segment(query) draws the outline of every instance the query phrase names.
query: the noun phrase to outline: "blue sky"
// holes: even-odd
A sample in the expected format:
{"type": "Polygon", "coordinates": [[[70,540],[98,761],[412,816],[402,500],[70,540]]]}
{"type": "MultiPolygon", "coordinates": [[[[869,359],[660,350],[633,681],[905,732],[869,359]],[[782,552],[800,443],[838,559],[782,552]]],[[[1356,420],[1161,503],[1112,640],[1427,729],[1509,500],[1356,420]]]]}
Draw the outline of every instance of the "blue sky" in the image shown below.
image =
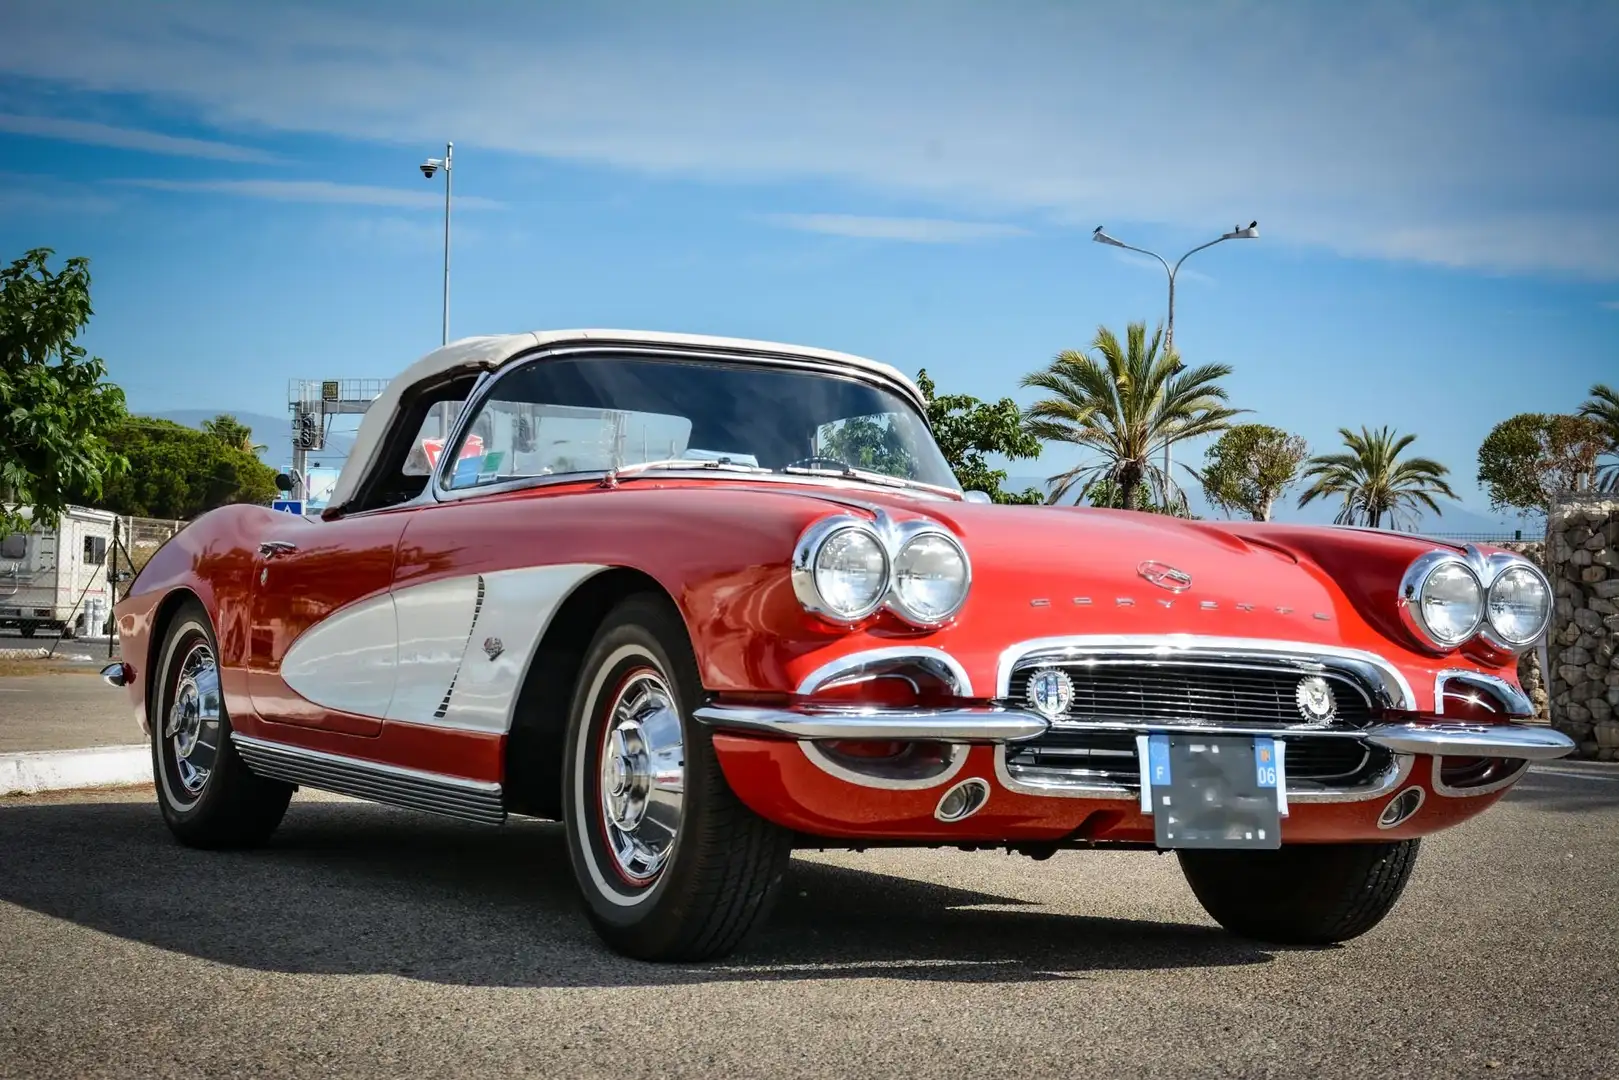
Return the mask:
{"type": "MultiPolygon", "coordinates": [[[[1416,449],[1448,464],[1467,508],[1489,514],[1474,481],[1477,445],[1494,423],[1519,410],[1573,411],[1595,380],[1619,381],[1619,42],[1619,9],[1610,3],[924,3],[777,5],[704,3],[248,5],[70,0],[10,9],[0,59],[0,255],[39,245],[92,259],[97,314],[86,338],[141,412],[202,408],[281,414],[287,378],[387,377],[439,342],[443,190],[414,167],[457,141],[451,335],[592,324],[754,336],[845,349],[932,374],[944,389],[1029,401],[1016,379],[1106,325],[1163,317],[1166,281],[1158,264],[1088,241],[1093,226],[1169,257],[1257,217],[1262,239],[1225,243],[1191,258],[1179,281],[1175,337],[1188,361],[1232,364],[1232,402],[1329,450],[1338,427],[1386,424],[1419,433],[1416,449]]],[[[1075,453],[1057,447],[1013,472],[1044,475],[1072,464],[1075,453]]]]}

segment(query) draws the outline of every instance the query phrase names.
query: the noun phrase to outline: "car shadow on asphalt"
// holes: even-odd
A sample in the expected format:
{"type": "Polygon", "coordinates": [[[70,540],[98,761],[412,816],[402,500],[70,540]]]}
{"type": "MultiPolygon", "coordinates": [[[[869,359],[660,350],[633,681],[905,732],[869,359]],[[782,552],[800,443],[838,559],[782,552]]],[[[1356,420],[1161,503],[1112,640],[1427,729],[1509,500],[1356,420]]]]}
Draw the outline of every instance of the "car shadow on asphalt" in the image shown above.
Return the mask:
{"type": "Polygon", "coordinates": [[[750,944],[720,962],[696,965],[649,964],[628,960],[605,949],[583,916],[559,825],[524,821],[494,829],[367,805],[299,801],[268,846],[249,852],[202,852],[177,845],[148,801],[0,806],[0,900],[125,939],[223,964],[286,973],[390,974],[434,982],[478,986],[615,986],[874,977],[955,982],[1021,982],[1083,978],[1090,972],[1264,964],[1273,954],[1211,927],[1050,913],[1014,898],[795,858],[772,917],[750,944]]]}

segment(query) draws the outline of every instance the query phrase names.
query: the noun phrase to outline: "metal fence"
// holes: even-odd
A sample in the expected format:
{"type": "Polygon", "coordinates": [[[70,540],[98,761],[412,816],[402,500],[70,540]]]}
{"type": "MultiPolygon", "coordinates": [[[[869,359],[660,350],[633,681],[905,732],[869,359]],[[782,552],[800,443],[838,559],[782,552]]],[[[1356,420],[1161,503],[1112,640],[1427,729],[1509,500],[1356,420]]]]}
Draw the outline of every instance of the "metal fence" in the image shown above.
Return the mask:
{"type": "Polygon", "coordinates": [[[1423,532],[1419,535],[1436,539],[1481,543],[1539,542],[1544,540],[1544,535],[1537,531],[1514,530],[1495,532],[1423,532]]]}

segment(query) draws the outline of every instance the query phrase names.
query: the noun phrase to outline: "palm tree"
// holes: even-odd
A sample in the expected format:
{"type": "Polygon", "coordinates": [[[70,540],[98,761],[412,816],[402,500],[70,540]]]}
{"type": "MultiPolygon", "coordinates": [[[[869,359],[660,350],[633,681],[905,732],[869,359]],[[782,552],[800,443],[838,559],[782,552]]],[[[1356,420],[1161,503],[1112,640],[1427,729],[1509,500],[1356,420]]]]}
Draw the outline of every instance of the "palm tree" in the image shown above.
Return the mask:
{"type": "Polygon", "coordinates": [[[1225,406],[1226,393],[1218,381],[1232,372],[1226,365],[1205,365],[1189,370],[1171,350],[1160,352],[1161,328],[1148,341],[1145,322],[1129,323],[1124,345],[1107,327],[1099,327],[1089,355],[1069,349],[1059,353],[1047,367],[1026,376],[1020,385],[1046,390],[1052,395],[1037,402],[1025,412],[1025,430],[1041,440],[1072,443],[1096,452],[1102,458],[1050,478],[1056,484],[1047,500],[1055,504],[1077,485],[1090,492],[1105,484],[1117,485],[1122,507],[1136,506],[1138,489],[1145,482],[1156,494],[1159,505],[1174,506],[1180,499],[1179,490],[1167,472],[1153,463],[1167,444],[1224,429],[1239,411],[1225,406]]]}
{"type": "MultiPolygon", "coordinates": [[[[1601,426],[1608,445],[1606,453],[1619,457],[1619,392],[1605,384],[1597,384],[1590,388],[1590,399],[1582,405],[1578,415],[1594,420],[1601,426]]],[[[1596,479],[1598,488],[1611,491],[1619,490],[1619,462],[1601,467],[1596,479]]]]}
{"type": "Polygon", "coordinates": [[[243,424],[232,414],[220,414],[211,419],[203,421],[201,428],[208,434],[234,448],[253,456],[267,448],[264,444],[257,444],[253,441],[251,428],[247,425],[243,424]]]}
{"type": "Polygon", "coordinates": [[[1374,432],[1363,426],[1359,436],[1345,428],[1339,431],[1350,452],[1312,457],[1302,475],[1304,479],[1315,478],[1311,487],[1302,494],[1298,504],[1301,508],[1322,495],[1341,495],[1345,501],[1335,520],[1340,524],[1366,524],[1374,528],[1381,527],[1385,516],[1396,529],[1403,516],[1424,505],[1436,514],[1443,514],[1432,496],[1439,494],[1455,499],[1455,494],[1443,478],[1450,470],[1437,462],[1427,458],[1396,459],[1417,437],[1412,435],[1397,436],[1387,425],[1374,432]]]}

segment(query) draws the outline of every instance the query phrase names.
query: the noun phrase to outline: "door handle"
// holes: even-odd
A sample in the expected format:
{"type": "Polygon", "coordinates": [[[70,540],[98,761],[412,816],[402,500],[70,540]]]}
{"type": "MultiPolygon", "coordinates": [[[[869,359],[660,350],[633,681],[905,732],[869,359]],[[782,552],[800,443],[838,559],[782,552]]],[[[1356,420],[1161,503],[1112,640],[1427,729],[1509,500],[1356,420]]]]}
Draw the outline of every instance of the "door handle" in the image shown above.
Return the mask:
{"type": "Polygon", "coordinates": [[[267,559],[273,558],[277,555],[294,553],[298,550],[295,544],[285,541],[267,541],[259,544],[259,554],[267,559]]]}

